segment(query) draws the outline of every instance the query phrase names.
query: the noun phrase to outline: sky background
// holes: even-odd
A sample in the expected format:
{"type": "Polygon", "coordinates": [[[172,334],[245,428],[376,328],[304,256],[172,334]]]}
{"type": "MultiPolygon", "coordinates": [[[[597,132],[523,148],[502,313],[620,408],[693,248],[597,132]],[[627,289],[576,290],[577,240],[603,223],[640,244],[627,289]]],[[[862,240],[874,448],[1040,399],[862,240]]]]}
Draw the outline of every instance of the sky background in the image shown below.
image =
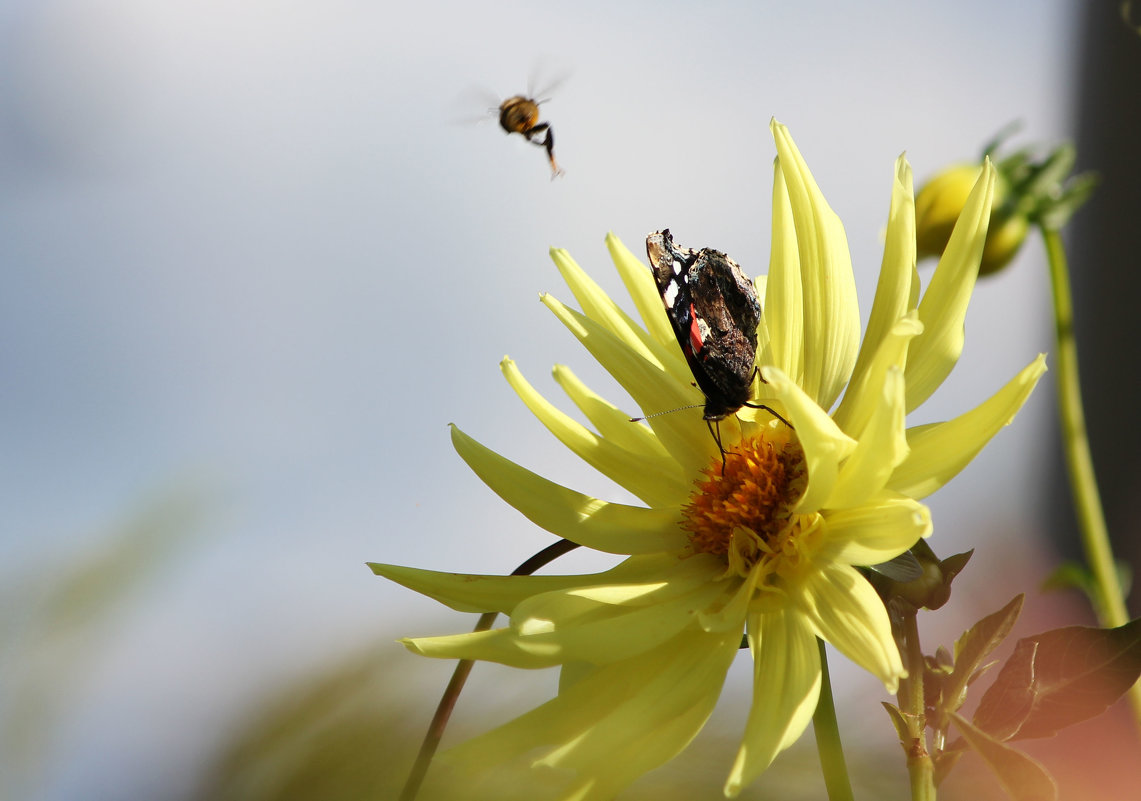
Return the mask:
{"type": "MultiPolygon", "coordinates": [[[[972,159],[999,128],[1020,119],[1019,143],[1072,138],[1078,3],[750,3],[506,4],[180,0],[0,0],[0,508],[0,580],[42,587],[156,503],[173,500],[195,510],[189,533],[154,568],[85,656],[79,688],[51,749],[51,775],[38,799],[153,798],[159,775],[170,799],[249,700],[356,647],[401,635],[455,631],[471,622],[370,574],[366,559],[469,572],[504,572],[550,541],[471,476],[449,445],[448,422],[543,475],[614,501],[627,498],[560,449],[502,381],[496,364],[507,353],[540,389],[559,399],[548,370],[557,361],[617,399],[586,354],[536,299],[542,290],[570,300],[546,251],[563,246],[628,308],[602,239],[611,230],[638,254],[647,232],[669,226],[683,244],[724,249],[752,276],[767,271],[773,149],[769,118],[786,123],[848,235],[865,320],[876,281],[895,158],[906,150],[918,182],[952,162],[972,159]],[[554,129],[564,177],[552,182],[542,151],[498,129],[488,105],[564,77],[542,112],[554,129]]],[[[956,482],[930,499],[941,554],[985,544],[984,565],[1015,555],[1029,590],[1052,559],[1037,537],[1054,410],[1048,376],[1020,416],[956,482]]],[[[1052,342],[1042,249],[1033,242],[1012,269],[982,286],[972,303],[961,365],[912,422],[946,419],[985,399],[1052,342]]],[[[985,612],[1006,602],[1010,588],[981,588],[974,597],[985,612]]],[[[599,566],[576,554],[568,567],[599,566]]]]}

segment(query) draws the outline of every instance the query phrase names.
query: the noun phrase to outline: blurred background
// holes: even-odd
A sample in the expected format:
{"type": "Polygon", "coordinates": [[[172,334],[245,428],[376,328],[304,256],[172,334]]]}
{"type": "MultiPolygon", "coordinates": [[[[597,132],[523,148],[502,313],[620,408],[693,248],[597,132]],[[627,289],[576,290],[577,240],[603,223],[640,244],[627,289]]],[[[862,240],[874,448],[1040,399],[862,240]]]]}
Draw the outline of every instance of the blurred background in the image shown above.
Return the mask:
{"type": "MultiPolygon", "coordinates": [[[[552,540],[488,492],[450,450],[447,422],[543,475],[613,501],[628,498],[561,450],[503,383],[496,365],[505,352],[557,402],[550,365],[565,362],[594,387],[624,402],[536,298],[544,290],[569,301],[546,250],[563,246],[625,304],[602,239],[610,230],[638,254],[647,232],[669,226],[683,244],[724,249],[752,276],[767,270],[772,169],[771,116],[787,124],[848,234],[865,319],[875,285],[896,155],[906,150],[919,182],[951,162],[971,160],[1001,127],[1021,121],[1014,145],[1078,140],[1083,162],[1135,204],[1138,181],[1120,179],[1112,147],[1137,141],[1113,110],[1137,117],[1137,56],[1098,74],[1110,46],[1141,47],[1111,2],[819,3],[422,3],[268,0],[0,0],[0,797],[44,801],[393,798],[452,666],[411,657],[393,639],[467,629],[473,621],[370,575],[366,559],[465,572],[505,572],[552,540]],[[488,107],[557,82],[543,110],[566,175],[552,182],[543,151],[499,129],[488,107]]],[[[951,606],[923,619],[930,651],[1021,590],[1030,594],[1020,634],[1092,619],[1082,598],[1036,591],[1074,538],[1062,481],[1049,374],[1021,414],[955,483],[931,498],[939,553],[978,548],[951,606]]],[[[984,400],[1052,341],[1048,283],[1041,245],[1033,238],[1014,266],[977,289],[962,362],[913,423],[944,419],[984,400]]],[[[1029,748],[1055,772],[1071,798],[1125,798],[1139,779],[1136,733],[1119,713],[1029,748]]],[[[709,729],[682,758],[633,787],[628,798],[717,798],[739,734],[749,671],[740,659],[709,729]]],[[[866,705],[883,691],[833,659],[842,724],[865,797],[906,798],[905,772],[885,716],[866,705]]],[[[1078,321],[1083,370],[1117,385],[1121,414],[1091,412],[1096,457],[1133,447],[1128,396],[1119,391],[1137,285],[1112,283],[1119,327],[1096,340],[1092,307],[1078,321]]],[[[445,742],[486,729],[552,693],[553,673],[516,675],[479,665],[445,742]]],[[[741,798],[821,798],[810,736],[741,798]]],[[[1118,494],[1107,500],[1112,525],[1135,531],[1136,474],[1107,468],[1118,494]]],[[[994,783],[966,759],[946,797],[997,797],[994,783]]],[[[1088,251],[1072,252],[1079,301],[1094,302],[1088,251]]],[[[1094,206],[1078,214],[1078,245],[1101,243],[1108,234],[1080,226],[1108,218],[1094,206]]],[[[574,553],[561,570],[594,570],[603,565],[574,553]]]]}

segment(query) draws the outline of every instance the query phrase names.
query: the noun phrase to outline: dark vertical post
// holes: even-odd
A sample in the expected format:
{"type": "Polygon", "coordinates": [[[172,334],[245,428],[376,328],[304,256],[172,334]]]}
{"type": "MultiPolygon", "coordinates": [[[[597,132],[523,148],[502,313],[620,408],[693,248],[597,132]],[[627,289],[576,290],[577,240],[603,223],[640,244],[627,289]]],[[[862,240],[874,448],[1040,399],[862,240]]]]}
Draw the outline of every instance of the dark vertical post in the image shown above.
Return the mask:
{"type": "MultiPolygon", "coordinates": [[[[1076,214],[1066,235],[1075,305],[1075,327],[1088,431],[1108,525],[1117,557],[1131,563],[1135,577],[1141,577],[1141,35],[1121,18],[1117,2],[1078,3],[1076,15],[1081,23],[1078,72],[1073,103],[1079,171],[1096,170],[1102,179],[1090,202],[1076,214]]],[[[1051,483],[1056,489],[1052,527],[1066,558],[1081,558],[1063,465],[1060,455],[1051,483]]],[[[1139,604],[1133,601],[1130,612],[1136,616],[1139,604]]]]}

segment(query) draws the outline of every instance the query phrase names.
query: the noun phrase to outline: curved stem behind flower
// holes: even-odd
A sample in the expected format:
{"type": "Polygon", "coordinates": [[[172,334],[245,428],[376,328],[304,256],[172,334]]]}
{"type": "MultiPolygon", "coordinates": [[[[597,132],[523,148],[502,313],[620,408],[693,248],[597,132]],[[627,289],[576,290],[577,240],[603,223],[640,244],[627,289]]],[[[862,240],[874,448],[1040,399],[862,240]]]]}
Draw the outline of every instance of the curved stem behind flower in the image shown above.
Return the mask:
{"type": "MultiPolygon", "coordinates": [[[[474,660],[460,660],[442,696],[424,739],[412,769],[399,797],[399,801],[414,801],[441,740],[452,712],[474,664],[474,660]]],[[[578,544],[566,539],[561,539],[532,556],[517,567],[511,575],[530,575],[552,561],[578,547],[578,544]]],[[[498,613],[488,612],[480,616],[472,631],[478,632],[490,629],[498,613]]]]}
{"type": "Polygon", "coordinates": [[[853,796],[842,748],[831,687],[824,641],[818,638],[821,669],[821,686],[819,698],[813,717],[813,726],[829,801],[853,801],[853,796]]]}
{"type": "MultiPolygon", "coordinates": [[[[1081,397],[1076,345],[1073,329],[1073,309],[1067,261],[1060,233],[1042,224],[1041,230],[1047,250],[1054,307],[1057,353],[1057,378],[1061,431],[1083,550],[1094,580],[1095,611],[1101,624],[1107,627],[1122,626],[1129,619],[1115,565],[1091,456],[1081,397]]],[[[1130,693],[1135,718],[1141,725],[1141,684],[1135,684],[1130,693]]]]}

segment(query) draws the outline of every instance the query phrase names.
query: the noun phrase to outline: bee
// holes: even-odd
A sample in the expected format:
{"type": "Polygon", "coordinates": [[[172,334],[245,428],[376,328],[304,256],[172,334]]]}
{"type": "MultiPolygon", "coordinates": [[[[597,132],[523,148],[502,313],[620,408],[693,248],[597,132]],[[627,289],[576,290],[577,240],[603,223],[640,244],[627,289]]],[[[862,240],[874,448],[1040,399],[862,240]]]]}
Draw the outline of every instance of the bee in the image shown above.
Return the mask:
{"type": "Polygon", "coordinates": [[[474,117],[463,115],[453,121],[462,124],[477,123],[498,117],[499,125],[506,134],[518,134],[534,145],[545,149],[550,166],[552,179],[565,174],[556,161],[554,150],[554,133],[550,123],[540,120],[540,107],[550,99],[551,95],[568,77],[567,72],[547,80],[539,91],[535,87],[538,70],[533,68],[526,92],[513,95],[501,101],[502,95],[477,85],[468,86],[460,95],[458,102],[465,107],[473,108],[478,104],[486,109],[479,115],[474,117]]]}
{"type": "Polygon", "coordinates": [[[550,123],[539,120],[539,105],[545,101],[519,95],[515,95],[503,101],[498,108],[500,125],[507,134],[518,133],[533,144],[545,148],[552,172],[552,179],[565,173],[557,164],[554,153],[554,135],[550,123]]]}

